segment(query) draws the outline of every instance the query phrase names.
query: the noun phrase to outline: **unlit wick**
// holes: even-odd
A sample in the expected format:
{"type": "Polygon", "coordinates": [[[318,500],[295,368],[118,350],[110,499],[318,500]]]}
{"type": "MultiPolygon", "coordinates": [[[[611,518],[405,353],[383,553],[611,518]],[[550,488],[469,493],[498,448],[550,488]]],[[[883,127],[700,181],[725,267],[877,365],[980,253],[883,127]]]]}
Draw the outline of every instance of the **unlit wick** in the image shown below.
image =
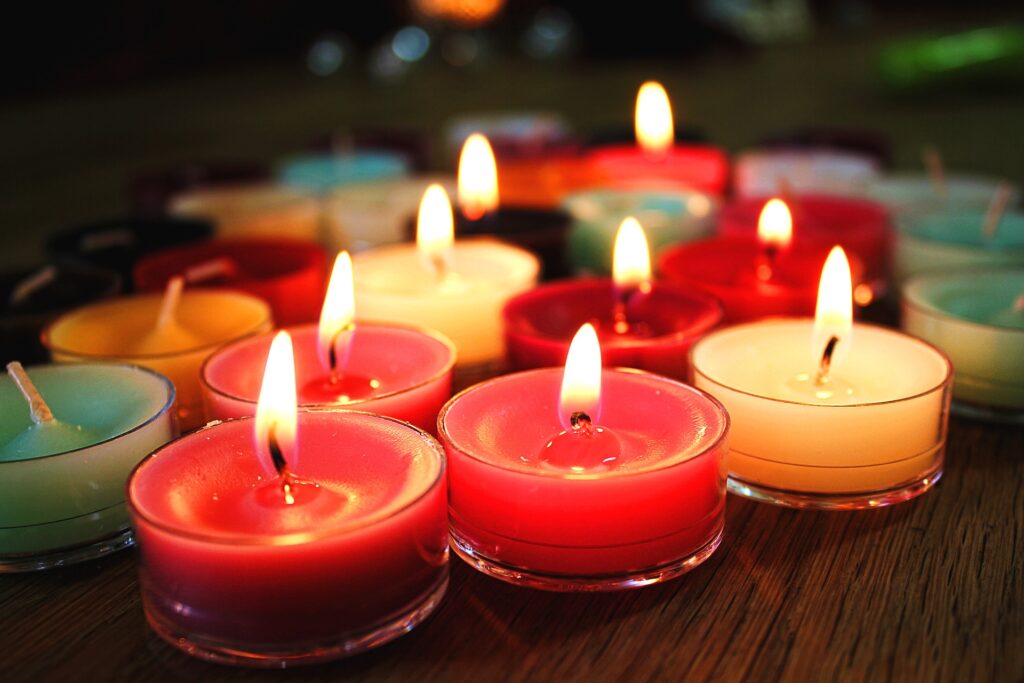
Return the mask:
{"type": "Polygon", "coordinates": [[[7,364],[6,368],[9,375],[22,394],[29,405],[30,415],[34,423],[41,424],[55,420],[53,413],[28,375],[21,363],[17,361],[13,361],[7,364]]]}
{"type": "Polygon", "coordinates": [[[931,181],[932,187],[936,195],[945,200],[947,193],[944,168],[941,156],[937,148],[929,145],[925,147],[922,153],[923,162],[931,181]]]}
{"type": "Polygon", "coordinates": [[[156,325],[157,329],[165,329],[174,319],[175,315],[181,296],[185,281],[183,277],[179,276],[174,276],[168,281],[157,319],[156,325]]]}
{"type": "Polygon", "coordinates": [[[986,212],[982,227],[982,231],[985,238],[989,240],[994,238],[998,230],[1002,219],[1008,206],[1013,193],[1013,186],[1009,183],[1004,181],[1000,182],[986,212]]]}

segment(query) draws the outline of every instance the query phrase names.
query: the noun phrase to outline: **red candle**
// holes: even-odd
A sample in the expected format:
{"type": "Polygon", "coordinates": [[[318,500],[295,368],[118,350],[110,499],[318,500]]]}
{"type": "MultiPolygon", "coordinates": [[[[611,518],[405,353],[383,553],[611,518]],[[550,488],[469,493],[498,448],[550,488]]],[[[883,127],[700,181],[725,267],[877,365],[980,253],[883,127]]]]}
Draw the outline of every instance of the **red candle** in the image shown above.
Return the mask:
{"type": "Polygon", "coordinates": [[[723,316],[721,305],[709,296],[668,283],[651,281],[648,248],[642,229],[636,219],[626,218],[616,237],[613,279],[584,278],[553,283],[521,294],[507,304],[503,313],[507,355],[510,366],[516,370],[560,365],[565,359],[571,339],[582,324],[590,322],[597,330],[606,364],[613,367],[637,368],[683,380],[688,376],[688,350],[693,343],[720,322],[723,316]]]}
{"type": "Polygon", "coordinates": [[[295,389],[288,336],[282,332],[271,350],[257,417],[212,424],[156,451],[138,466],[127,485],[130,509],[141,553],[140,584],[147,621],[162,638],[191,655],[222,662],[275,667],[340,657],[382,644],[408,631],[437,607],[448,581],[446,494],[443,452],[428,434],[391,418],[340,411],[295,412],[295,389]]]}
{"type": "Polygon", "coordinates": [[[641,186],[649,189],[659,186],[680,186],[697,189],[716,195],[724,195],[729,179],[728,157],[722,150],[712,146],[691,144],[687,145],[673,144],[674,128],[670,103],[663,87],[654,81],[642,84],[638,93],[635,118],[637,145],[627,145],[600,147],[589,154],[587,162],[593,173],[597,184],[627,186],[641,186]]]}
{"type": "MultiPolygon", "coordinates": [[[[757,237],[747,236],[721,237],[681,244],[662,253],[657,267],[663,277],[682,286],[703,291],[719,300],[724,308],[726,318],[734,322],[777,315],[792,316],[813,316],[821,268],[830,248],[813,245],[798,246],[791,241],[793,231],[792,220],[784,202],[774,200],[765,205],[760,215],[757,237]]],[[[859,261],[850,261],[859,282],[862,270],[859,261]]],[[[867,300],[862,303],[870,301],[871,289],[867,289],[867,300]]]]}
{"type": "Polygon", "coordinates": [[[552,590],[605,590],[634,587],[670,579],[698,565],[717,548],[723,527],[725,497],[723,463],[729,419],[719,403],[699,391],[670,379],[633,370],[601,370],[600,351],[594,329],[584,325],[570,350],[565,370],[550,368],[511,374],[474,386],[452,399],[439,415],[439,430],[447,452],[450,469],[450,524],[454,549],[478,570],[505,581],[552,590]]]}
{"type": "MultiPolygon", "coordinates": [[[[862,265],[864,276],[871,284],[875,299],[884,289],[890,270],[892,232],[889,214],[883,205],[858,198],[811,195],[799,195],[786,198],[793,220],[793,241],[796,246],[812,246],[827,250],[836,244],[842,246],[847,253],[855,256],[862,265]]],[[[769,199],[764,197],[739,200],[725,207],[719,215],[718,231],[722,236],[751,238],[756,234],[760,214],[769,199]]],[[[861,300],[865,296],[862,289],[861,300]]]]}
{"type": "Polygon", "coordinates": [[[297,240],[248,238],[217,240],[157,252],[138,261],[134,269],[135,287],[142,291],[162,290],[171,276],[182,275],[189,284],[200,284],[205,287],[241,290],[263,299],[271,306],[275,321],[282,325],[292,325],[316,320],[327,275],[326,256],[317,244],[297,240]]]}

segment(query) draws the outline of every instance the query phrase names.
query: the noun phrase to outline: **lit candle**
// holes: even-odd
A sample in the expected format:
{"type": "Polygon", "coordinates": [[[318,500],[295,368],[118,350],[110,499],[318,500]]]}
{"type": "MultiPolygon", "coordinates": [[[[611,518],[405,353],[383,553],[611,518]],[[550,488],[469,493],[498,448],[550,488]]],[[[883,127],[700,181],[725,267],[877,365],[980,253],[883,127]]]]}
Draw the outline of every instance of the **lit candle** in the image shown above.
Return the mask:
{"type": "MultiPolygon", "coordinates": [[[[667,280],[689,288],[706,292],[722,303],[727,318],[733,322],[780,315],[809,315],[813,312],[821,266],[829,250],[815,245],[796,245],[793,241],[793,221],[787,205],[781,199],[774,199],[761,206],[756,238],[749,235],[721,237],[687,243],[666,250],[659,260],[658,269],[667,280]]],[[[871,302],[871,288],[858,287],[859,303],[871,302]]],[[[854,272],[859,276],[861,268],[855,259],[854,272]]]]}
{"type": "Polygon", "coordinates": [[[265,301],[270,305],[274,319],[281,326],[315,321],[319,311],[319,300],[327,279],[327,260],[323,249],[316,243],[300,240],[264,238],[237,238],[210,241],[156,252],[140,260],[132,271],[135,288],[142,292],[163,290],[171,278],[181,275],[189,285],[213,289],[227,289],[245,292],[265,301]]]}
{"type": "Polygon", "coordinates": [[[612,279],[581,278],[548,284],[514,297],[504,309],[506,346],[510,367],[517,369],[557,366],[563,362],[571,340],[581,325],[588,322],[594,325],[600,337],[605,359],[609,366],[637,368],[683,380],[688,376],[687,353],[693,342],[721,322],[723,315],[721,305],[709,296],[667,282],[652,282],[649,251],[643,229],[635,218],[629,217],[622,222],[616,241],[614,274],[612,279]]]}
{"type": "Polygon", "coordinates": [[[823,268],[815,318],[770,320],[731,327],[712,333],[694,345],[691,355],[695,386],[707,391],[727,406],[732,422],[728,462],[730,492],[779,505],[829,509],[869,508],[901,502],[929,490],[942,474],[953,369],[948,359],[931,345],[893,330],[852,322],[852,291],[849,265],[841,248],[835,248],[823,268]]]}
{"type": "Polygon", "coordinates": [[[655,187],[688,187],[719,196],[724,193],[729,179],[729,165],[727,157],[721,149],[707,145],[674,143],[674,125],[671,106],[666,92],[659,83],[651,81],[643,84],[638,91],[635,114],[636,144],[599,147],[590,152],[587,161],[598,184],[640,187],[651,190],[655,187]]]}
{"type": "Polygon", "coordinates": [[[317,197],[305,190],[269,183],[257,183],[195,190],[176,196],[169,207],[173,215],[205,218],[214,224],[216,234],[222,237],[283,237],[314,241],[319,238],[322,215],[322,207],[317,197]]]}
{"type": "Polygon", "coordinates": [[[156,451],[135,470],[127,488],[130,510],[141,551],[140,582],[148,622],[161,637],[191,655],[219,662],[274,667],[338,658],[383,644],[410,630],[436,608],[448,584],[446,492],[443,450],[428,434],[397,420],[365,413],[319,410],[296,412],[296,387],[289,336],[282,331],[270,348],[256,417],[211,424],[156,451]]]}
{"type": "Polygon", "coordinates": [[[216,349],[228,342],[270,330],[272,325],[271,313],[266,303],[249,295],[228,291],[182,290],[182,278],[173,278],[163,294],[145,294],[108,300],[77,309],[58,318],[43,332],[43,341],[55,362],[92,362],[100,360],[127,362],[150,368],[168,377],[174,384],[177,394],[177,413],[182,429],[186,431],[203,424],[199,372],[202,362],[216,349]]]}
{"type": "Polygon", "coordinates": [[[436,329],[453,341],[458,351],[458,365],[478,365],[496,362],[502,357],[501,308],[509,298],[534,286],[539,270],[538,259],[524,250],[487,238],[453,241],[454,221],[450,202],[442,187],[433,185],[425,192],[419,209],[417,245],[389,245],[357,254],[354,258],[356,304],[361,316],[368,320],[393,321],[436,329]]]}
{"type": "MultiPolygon", "coordinates": [[[[350,256],[346,251],[337,257],[318,325],[307,325],[287,328],[294,342],[299,405],[304,407],[339,406],[396,417],[433,433],[439,408],[450,397],[455,350],[451,342],[438,333],[404,326],[356,321],[350,256]]],[[[255,414],[260,387],[257,369],[267,356],[273,337],[269,334],[236,341],[209,357],[201,369],[206,419],[225,419],[255,414]]]]}
{"type": "Polygon", "coordinates": [[[173,411],[174,389],[166,378],[138,367],[95,363],[86,365],[21,367],[20,363],[10,363],[7,376],[0,378],[0,500],[0,571],[27,571],[71,564],[127,547],[133,543],[124,502],[124,486],[129,473],[147,454],[177,435],[173,411]]]}
{"type": "Polygon", "coordinates": [[[450,467],[450,524],[454,549],[472,566],[503,581],[552,590],[608,590],[641,586],[673,578],[699,564],[715,550],[722,534],[725,501],[722,464],[729,420],[722,406],[699,391],[667,378],[632,370],[603,370],[595,330],[587,325],[580,330],[568,354],[565,369],[549,368],[506,375],[475,386],[454,397],[442,410],[438,424],[450,467]]]}
{"type": "Polygon", "coordinates": [[[903,290],[902,327],[909,333],[935,344],[949,355],[956,369],[953,385],[954,411],[969,416],[1019,423],[1024,421],[1024,277],[1024,267],[975,270],[917,276],[908,281],[903,290]]]}

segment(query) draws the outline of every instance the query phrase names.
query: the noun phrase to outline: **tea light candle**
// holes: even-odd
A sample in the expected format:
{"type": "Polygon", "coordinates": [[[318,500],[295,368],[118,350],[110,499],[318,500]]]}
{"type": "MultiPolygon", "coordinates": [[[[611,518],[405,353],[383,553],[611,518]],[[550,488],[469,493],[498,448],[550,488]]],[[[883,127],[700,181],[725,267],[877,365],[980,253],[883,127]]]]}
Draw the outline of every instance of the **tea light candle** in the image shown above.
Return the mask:
{"type": "Polygon", "coordinates": [[[202,362],[216,349],[228,342],[270,330],[272,325],[270,309],[265,302],[245,294],[227,291],[182,290],[183,279],[173,278],[164,294],[145,294],[108,300],[77,309],[58,318],[43,332],[43,342],[55,362],[123,361],[150,368],[168,377],[174,384],[177,394],[177,414],[183,431],[187,431],[203,424],[199,372],[202,362]]]}
{"type": "Polygon", "coordinates": [[[637,368],[683,380],[688,377],[687,353],[694,341],[721,322],[723,315],[722,306],[711,297],[668,283],[651,281],[650,258],[643,228],[630,216],[624,220],[616,237],[614,274],[612,279],[576,279],[544,285],[513,298],[504,309],[505,334],[509,365],[515,369],[557,366],[563,362],[573,336],[583,323],[592,323],[600,338],[605,361],[609,366],[637,368]]]}
{"type": "MultiPolygon", "coordinates": [[[[337,257],[318,325],[305,325],[287,329],[294,343],[299,406],[339,406],[387,415],[409,422],[427,431],[435,430],[438,410],[450,396],[456,348],[446,338],[434,332],[401,326],[355,322],[351,259],[346,251],[337,257]]],[[[236,341],[214,354],[204,363],[202,370],[203,395],[207,420],[255,415],[260,386],[256,371],[267,356],[272,339],[271,334],[236,341]]]]}
{"type": "Polygon", "coordinates": [[[931,271],[946,271],[956,268],[988,269],[1024,264],[1024,213],[1010,210],[993,217],[986,211],[960,211],[907,216],[899,223],[896,238],[894,266],[894,280],[902,282],[913,276],[931,271]]]}
{"type": "Polygon", "coordinates": [[[635,216],[643,225],[653,252],[657,256],[669,246],[702,238],[711,232],[718,209],[718,201],[708,194],[683,189],[650,190],[636,189],[596,188],[567,195],[562,206],[570,215],[573,221],[568,238],[568,253],[572,271],[582,274],[608,275],[611,271],[613,240],[620,224],[627,216],[635,216]]]}
{"type": "Polygon", "coordinates": [[[409,161],[405,156],[394,152],[361,150],[362,151],[336,151],[329,154],[316,154],[293,157],[280,163],[277,170],[277,177],[283,184],[317,193],[324,193],[340,186],[356,183],[387,179],[404,176],[409,173],[409,161]]]}
{"type": "Polygon", "coordinates": [[[173,412],[174,390],[168,379],[142,368],[123,365],[37,366],[25,371],[18,362],[7,365],[10,377],[0,377],[0,495],[5,503],[0,508],[0,572],[45,569],[91,559],[133,544],[124,503],[124,486],[131,469],[145,456],[177,434],[173,412]]]}
{"type": "Polygon", "coordinates": [[[686,145],[673,144],[674,126],[671,107],[667,94],[659,83],[651,81],[643,84],[638,91],[635,118],[637,145],[600,147],[590,152],[586,161],[600,184],[639,187],[650,189],[656,187],[688,187],[719,196],[725,192],[729,179],[729,163],[726,154],[715,146],[690,144],[686,145]]]}
{"type": "MultiPolygon", "coordinates": [[[[659,260],[658,269],[665,279],[685,287],[705,292],[720,301],[729,320],[738,321],[781,315],[809,315],[813,313],[821,266],[829,250],[809,245],[797,246],[792,243],[793,221],[785,203],[776,199],[765,204],[761,212],[756,241],[748,236],[721,237],[684,244],[666,250],[659,260]]],[[[855,291],[865,297],[861,303],[871,301],[872,289],[861,288],[855,291]]],[[[854,272],[860,275],[860,263],[854,260],[854,272]]]]}
{"type": "Polygon", "coordinates": [[[902,328],[909,333],[934,344],[949,355],[956,369],[953,385],[954,412],[1000,421],[1024,423],[1024,318],[1024,266],[1010,269],[992,269],[923,275],[912,279],[903,287],[902,328]]]}
{"type": "Polygon", "coordinates": [[[271,169],[265,164],[250,160],[207,160],[186,162],[146,171],[133,177],[129,185],[129,194],[134,210],[147,214],[159,214],[165,212],[175,196],[187,192],[219,186],[234,185],[269,180],[271,169]]]}
{"type": "Polygon", "coordinates": [[[327,260],[323,249],[316,243],[298,240],[266,238],[236,238],[210,241],[153,253],[136,263],[133,274],[136,289],[143,292],[163,289],[172,277],[182,276],[188,284],[214,289],[228,289],[242,291],[264,300],[270,305],[275,322],[284,326],[317,320],[319,303],[327,281],[327,260]]]}
{"type": "Polygon", "coordinates": [[[723,528],[725,497],[722,463],[730,421],[721,405],[701,392],[667,378],[635,371],[601,369],[601,352],[594,329],[585,324],[571,345],[564,372],[556,367],[501,376],[465,390],[443,407],[438,423],[450,467],[450,521],[453,549],[476,569],[508,582],[550,590],[586,591],[628,588],[669,580],[702,563],[718,546],[723,528]]]}
{"type": "MultiPolygon", "coordinates": [[[[894,216],[901,217],[905,215],[946,211],[985,211],[1003,181],[996,178],[979,175],[956,173],[943,173],[939,179],[924,173],[906,173],[886,174],[874,179],[866,185],[865,192],[868,197],[886,206],[894,216]]],[[[1014,187],[1010,202],[1013,207],[1019,205],[1020,199],[1019,188],[1014,187]]]]}
{"type": "Polygon", "coordinates": [[[295,412],[296,387],[288,333],[280,333],[270,351],[256,417],[211,424],[158,450],[138,466],[128,483],[128,503],[140,548],[140,585],[148,623],[162,638],[190,655],[218,662],[277,668],[346,656],[380,645],[409,631],[436,609],[447,586],[448,570],[445,468],[443,450],[428,434],[395,419],[362,413],[321,410],[295,412]]]}
{"type": "Polygon", "coordinates": [[[785,506],[824,509],[856,509],[882,506],[905,501],[930,489],[942,475],[953,368],[946,356],[925,342],[885,328],[853,323],[850,269],[841,248],[835,248],[824,266],[815,319],[784,319],[742,324],[711,333],[695,344],[690,354],[695,386],[715,396],[725,405],[733,421],[728,462],[730,491],[746,497],[785,506]]]}
{"type": "Polygon", "coordinates": [[[843,195],[861,195],[869,182],[880,175],[880,168],[876,160],[866,155],[836,150],[783,148],[768,150],[754,150],[743,153],[736,160],[734,170],[734,193],[741,198],[761,197],[779,192],[781,183],[794,192],[802,194],[843,195]]]}
{"type": "Polygon", "coordinates": [[[313,195],[301,189],[275,184],[255,183],[204,189],[181,194],[172,201],[169,209],[173,215],[203,217],[215,225],[216,234],[223,237],[279,237],[315,241],[320,237],[322,212],[319,200],[313,195]]]}
{"type": "Polygon", "coordinates": [[[509,298],[535,286],[540,265],[536,257],[521,249],[489,239],[453,240],[454,221],[450,202],[442,187],[434,185],[425,192],[419,213],[417,245],[389,245],[357,254],[354,259],[356,307],[367,320],[393,321],[435,329],[451,339],[457,348],[459,365],[489,364],[502,358],[501,309],[509,298]]]}

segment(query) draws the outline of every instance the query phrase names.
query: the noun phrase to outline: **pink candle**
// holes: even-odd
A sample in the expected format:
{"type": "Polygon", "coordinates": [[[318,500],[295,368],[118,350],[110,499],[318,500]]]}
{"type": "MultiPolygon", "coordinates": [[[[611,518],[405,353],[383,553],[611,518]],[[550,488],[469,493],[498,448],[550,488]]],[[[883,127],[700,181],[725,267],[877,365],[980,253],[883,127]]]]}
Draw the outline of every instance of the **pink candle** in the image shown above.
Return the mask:
{"type": "Polygon", "coordinates": [[[394,419],[362,413],[321,410],[294,413],[295,385],[290,373],[287,334],[283,332],[271,350],[258,417],[213,424],[161,448],[139,465],[128,483],[128,499],[141,553],[140,582],[147,619],[159,636],[191,655],[227,663],[278,667],[345,656],[390,641],[424,619],[438,605],[448,581],[444,454],[430,435],[394,419]]]}
{"type": "Polygon", "coordinates": [[[723,463],[729,419],[720,404],[699,391],[670,379],[637,371],[600,369],[600,352],[593,329],[584,326],[568,358],[565,385],[560,395],[563,371],[551,368],[506,375],[472,387],[451,400],[439,415],[439,428],[450,466],[450,523],[454,549],[472,566],[501,580],[552,590],[606,590],[639,586],[673,578],[702,562],[717,548],[723,528],[725,497],[723,463]],[[580,373],[576,365],[586,366],[580,385],[570,378],[580,373]]]}

